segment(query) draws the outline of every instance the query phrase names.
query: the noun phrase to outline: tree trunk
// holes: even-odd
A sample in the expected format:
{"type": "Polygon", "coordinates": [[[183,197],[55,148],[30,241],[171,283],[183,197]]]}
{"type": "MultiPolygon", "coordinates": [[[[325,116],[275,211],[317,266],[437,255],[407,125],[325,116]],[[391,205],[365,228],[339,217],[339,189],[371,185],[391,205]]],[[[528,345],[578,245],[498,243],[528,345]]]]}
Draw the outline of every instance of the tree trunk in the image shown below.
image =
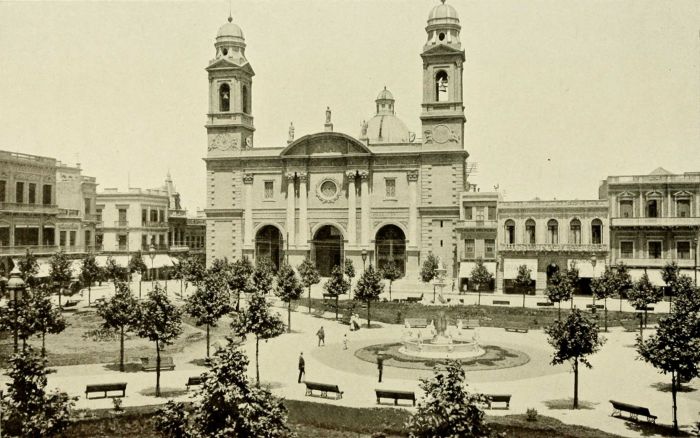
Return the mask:
{"type": "Polygon", "coordinates": [[[88,304],[90,307],[91,303],[91,287],[89,283],[88,288],[88,304]]]}
{"type": "Polygon", "coordinates": [[[578,401],[578,357],[574,357],[574,397],[573,408],[577,410],[579,406],[578,401]]]}
{"type": "Polygon", "coordinates": [[[367,302],[367,328],[369,329],[371,325],[370,316],[370,305],[371,301],[369,299],[367,302]]]}
{"type": "Polygon", "coordinates": [[[59,306],[60,308],[62,305],[62,288],[59,287],[58,290],[59,306]]]}
{"type": "Polygon", "coordinates": [[[206,324],[206,353],[208,359],[210,356],[210,325],[208,324],[206,324]]]}
{"type": "Polygon", "coordinates": [[[605,332],[608,332],[608,317],[607,300],[607,296],[604,300],[604,324],[605,332]]]}
{"type": "Polygon", "coordinates": [[[259,339],[257,335],[256,337],[256,345],[255,356],[256,376],[256,386],[258,387],[260,386],[259,365],[259,339]]]}
{"type": "Polygon", "coordinates": [[[26,352],[26,337],[23,337],[22,340],[22,351],[25,352],[26,352]]]}
{"type": "Polygon", "coordinates": [[[42,358],[45,358],[46,356],[45,342],[46,330],[42,331],[42,347],[41,352],[42,358]]]}
{"type": "Polygon", "coordinates": [[[288,323],[287,332],[290,333],[291,333],[291,298],[288,302],[288,323]]]}
{"type": "Polygon", "coordinates": [[[640,340],[643,341],[643,319],[641,314],[639,315],[640,323],[640,327],[639,325],[640,333],[640,340]]]}
{"type": "Polygon", "coordinates": [[[558,321],[561,321],[561,302],[559,301],[557,302],[558,306],[558,321]]]}
{"type": "Polygon", "coordinates": [[[240,298],[241,294],[240,290],[238,291],[237,292],[237,297],[236,308],[236,312],[239,312],[240,310],[240,298]]]}
{"type": "Polygon", "coordinates": [[[124,372],[125,371],[124,362],[124,326],[120,327],[120,367],[119,365],[120,372],[124,372]]]}
{"type": "Polygon", "coordinates": [[[672,384],[671,388],[673,404],[673,426],[674,434],[678,433],[677,409],[677,385],[678,377],[676,372],[672,370],[672,384]]]}
{"type": "Polygon", "coordinates": [[[139,300],[141,300],[141,291],[142,283],[141,278],[140,276],[139,285],[139,300]]]}
{"type": "Polygon", "coordinates": [[[523,289],[523,302],[522,307],[525,308],[526,296],[526,292],[524,288],[523,289]]]}
{"type": "Polygon", "coordinates": [[[390,280],[390,284],[389,293],[390,296],[389,301],[393,300],[392,299],[392,286],[393,280],[390,280]]]}
{"type": "Polygon", "coordinates": [[[337,322],[338,316],[338,311],[339,295],[336,295],[335,300],[335,318],[337,322]]]}
{"type": "Polygon", "coordinates": [[[161,362],[160,353],[160,348],[159,341],[156,341],[156,353],[157,351],[156,360],[156,388],[155,393],[156,397],[160,397],[160,366],[161,362]]]}
{"type": "Polygon", "coordinates": [[[180,298],[183,299],[183,282],[181,278],[181,289],[180,298]]]}

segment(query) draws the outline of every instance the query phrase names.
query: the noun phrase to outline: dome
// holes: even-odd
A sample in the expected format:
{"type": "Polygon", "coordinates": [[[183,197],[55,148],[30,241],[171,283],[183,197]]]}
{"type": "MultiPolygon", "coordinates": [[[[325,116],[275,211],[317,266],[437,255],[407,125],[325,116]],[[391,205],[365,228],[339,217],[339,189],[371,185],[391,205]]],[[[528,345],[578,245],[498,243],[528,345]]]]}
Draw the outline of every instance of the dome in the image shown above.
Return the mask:
{"type": "Polygon", "coordinates": [[[405,143],[409,142],[409,131],[405,124],[397,117],[393,114],[376,115],[367,123],[367,137],[371,143],[405,143]]]}
{"type": "Polygon", "coordinates": [[[378,95],[376,100],[394,100],[394,98],[391,92],[385,87],[384,88],[378,95]]]}
{"type": "Polygon", "coordinates": [[[450,5],[445,4],[443,0],[443,3],[434,7],[431,11],[428,18],[429,22],[440,20],[441,21],[460,21],[456,9],[450,5]]]}
{"type": "Polygon", "coordinates": [[[232,22],[232,18],[230,16],[227,23],[221,26],[217,34],[217,38],[228,37],[238,38],[242,39],[244,38],[243,33],[240,27],[232,22]]]}

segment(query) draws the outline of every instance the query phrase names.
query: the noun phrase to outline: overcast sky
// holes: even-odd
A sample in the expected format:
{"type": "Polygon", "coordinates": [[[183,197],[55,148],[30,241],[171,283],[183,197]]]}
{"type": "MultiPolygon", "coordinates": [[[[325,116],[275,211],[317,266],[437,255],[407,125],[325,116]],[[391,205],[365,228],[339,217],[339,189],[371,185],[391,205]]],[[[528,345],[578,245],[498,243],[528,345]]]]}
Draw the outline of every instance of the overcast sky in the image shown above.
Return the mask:
{"type": "MultiPolygon", "coordinates": [[[[486,190],[499,183],[507,200],[596,198],[599,181],[614,174],[646,174],[660,165],[673,172],[700,171],[700,3],[696,1],[447,0],[458,10],[462,26],[461,41],[466,53],[464,93],[467,120],[465,146],[479,170],[472,180],[486,190]]],[[[207,62],[214,57],[214,37],[228,15],[228,2],[0,2],[0,149],[52,156],[70,164],[80,160],[85,174],[97,177],[100,187],[152,187],[160,185],[169,169],[187,207],[192,211],[204,205],[206,139],[204,126],[207,109],[207,62]]],[[[247,57],[255,71],[253,98],[256,147],[285,146],[289,121],[294,121],[297,137],[323,130],[325,107],[331,106],[335,129],[358,137],[362,120],[373,116],[375,95],[386,85],[396,97],[396,112],[412,131],[420,133],[422,64],[419,55],[426,38],[424,29],[429,11],[438,0],[232,0],[233,19],[245,31],[247,57]]]]}

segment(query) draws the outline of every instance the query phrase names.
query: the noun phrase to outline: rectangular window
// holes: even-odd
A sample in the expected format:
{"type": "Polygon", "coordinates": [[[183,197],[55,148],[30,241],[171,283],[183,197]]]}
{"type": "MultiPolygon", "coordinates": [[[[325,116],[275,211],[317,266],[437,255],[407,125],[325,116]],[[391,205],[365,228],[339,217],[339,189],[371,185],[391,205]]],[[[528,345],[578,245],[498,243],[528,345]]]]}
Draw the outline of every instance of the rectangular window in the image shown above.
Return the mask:
{"type": "Polygon", "coordinates": [[[273,199],[274,193],[274,182],[272,181],[264,181],[264,199],[273,199]]]}
{"type": "Polygon", "coordinates": [[[495,240],[493,239],[485,239],[485,258],[490,259],[495,258],[495,240]]]}
{"type": "Polygon", "coordinates": [[[649,200],[647,203],[647,217],[652,218],[654,218],[659,217],[659,213],[658,202],[657,200],[649,200]]]}
{"type": "Polygon", "coordinates": [[[159,215],[159,219],[158,222],[163,223],[165,223],[165,210],[162,210],[162,209],[158,211],[159,215]]]}
{"type": "Polygon", "coordinates": [[[146,209],[142,209],[142,225],[145,225],[148,220],[148,210],[146,209]]]}
{"type": "Polygon", "coordinates": [[[625,218],[629,218],[634,217],[633,210],[633,201],[631,200],[621,200],[619,203],[619,211],[620,217],[625,218]]]}
{"type": "Polygon", "coordinates": [[[148,244],[147,235],[142,235],[141,238],[141,246],[143,250],[148,250],[149,248],[148,244]]]}
{"type": "Polygon", "coordinates": [[[621,241],[620,244],[620,254],[621,258],[633,258],[634,256],[634,242],[632,241],[621,241]]]}
{"type": "Polygon", "coordinates": [[[91,199],[89,198],[84,198],[84,212],[86,215],[91,213],[91,199]]]}
{"type": "Polygon", "coordinates": [[[150,210],[150,221],[155,223],[156,222],[158,221],[158,211],[154,209],[150,210]]]}
{"type": "Polygon", "coordinates": [[[677,258],[686,260],[691,258],[690,243],[689,241],[677,241],[676,244],[677,258]]]}
{"type": "Polygon", "coordinates": [[[67,235],[66,231],[60,231],[59,238],[59,243],[60,247],[65,247],[66,245],[66,235],[67,235]]]}
{"type": "Polygon", "coordinates": [[[118,235],[118,249],[121,250],[126,250],[127,248],[127,236],[122,234],[123,235],[118,235]]]}
{"type": "Polygon", "coordinates": [[[76,238],[77,232],[75,231],[70,231],[69,238],[70,239],[69,242],[70,247],[75,247],[76,245],[76,238]]]}
{"type": "Polygon", "coordinates": [[[535,244],[536,242],[536,233],[535,224],[528,221],[525,226],[526,230],[526,235],[527,243],[531,244],[535,244]]]}
{"type": "Polygon", "coordinates": [[[165,236],[161,234],[160,236],[159,234],[159,244],[160,248],[163,248],[165,245],[165,236]]]}
{"type": "Polygon", "coordinates": [[[485,217],[485,211],[484,213],[485,208],[483,207],[476,207],[476,215],[475,219],[478,221],[483,221],[485,217]]]}
{"type": "Polygon", "coordinates": [[[464,257],[468,259],[473,259],[475,256],[475,243],[474,239],[466,239],[464,240],[465,250],[464,257]]]}
{"type": "Polygon", "coordinates": [[[16,203],[23,203],[24,201],[24,183],[22,182],[17,182],[16,185],[16,191],[15,195],[16,203]]]}
{"type": "Polygon", "coordinates": [[[440,222],[440,226],[442,229],[444,225],[444,221],[441,220],[440,222]]]}
{"type": "Polygon", "coordinates": [[[648,241],[648,257],[654,259],[658,259],[662,258],[662,242],[660,241],[648,241]]]}
{"type": "Polygon", "coordinates": [[[89,230],[85,230],[84,235],[84,246],[87,247],[91,245],[91,233],[89,230]]]}
{"type": "Polygon", "coordinates": [[[385,180],[386,196],[388,198],[395,198],[396,196],[396,180],[393,178],[386,178],[385,180]]]}
{"type": "Polygon", "coordinates": [[[472,212],[473,210],[471,206],[468,206],[464,208],[464,216],[465,220],[472,220],[473,217],[472,212]]]}
{"type": "Polygon", "coordinates": [[[6,181],[2,180],[0,180],[0,202],[6,202],[6,181]]]}
{"type": "Polygon", "coordinates": [[[34,183],[29,183],[28,186],[28,203],[31,204],[36,204],[36,184],[34,183]]]}
{"type": "Polygon", "coordinates": [[[487,207],[488,212],[487,213],[487,219],[490,220],[495,220],[496,218],[496,207],[494,206],[491,206],[487,207]]]}
{"type": "Polygon", "coordinates": [[[50,185],[43,185],[42,200],[42,204],[45,205],[51,205],[52,203],[52,186],[50,185]]]}
{"type": "Polygon", "coordinates": [[[602,225],[598,224],[593,224],[591,228],[592,235],[592,244],[602,244],[602,225]]]}
{"type": "Polygon", "coordinates": [[[97,221],[102,222],[102,209],[96,209],[96,217],[97,221]]]}
{"type": "Polygon", "coordinates": [[[686,199],[681,199],[676,202],[676,213],[677,217],[690,217],[690,200],[686,199]]]}

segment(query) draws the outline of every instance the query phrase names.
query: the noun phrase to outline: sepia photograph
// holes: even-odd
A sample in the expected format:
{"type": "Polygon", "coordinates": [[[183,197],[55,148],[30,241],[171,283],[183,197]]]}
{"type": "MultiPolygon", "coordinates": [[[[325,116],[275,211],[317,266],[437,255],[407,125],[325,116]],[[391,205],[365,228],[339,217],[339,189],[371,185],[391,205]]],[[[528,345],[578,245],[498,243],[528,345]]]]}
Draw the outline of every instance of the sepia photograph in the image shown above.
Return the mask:
{"type": "Polygon", "coordinates": [[[615,0],[0,0],[0,437],[273,438],[506,438],[700,437],[700,0],[615,0]]]}

